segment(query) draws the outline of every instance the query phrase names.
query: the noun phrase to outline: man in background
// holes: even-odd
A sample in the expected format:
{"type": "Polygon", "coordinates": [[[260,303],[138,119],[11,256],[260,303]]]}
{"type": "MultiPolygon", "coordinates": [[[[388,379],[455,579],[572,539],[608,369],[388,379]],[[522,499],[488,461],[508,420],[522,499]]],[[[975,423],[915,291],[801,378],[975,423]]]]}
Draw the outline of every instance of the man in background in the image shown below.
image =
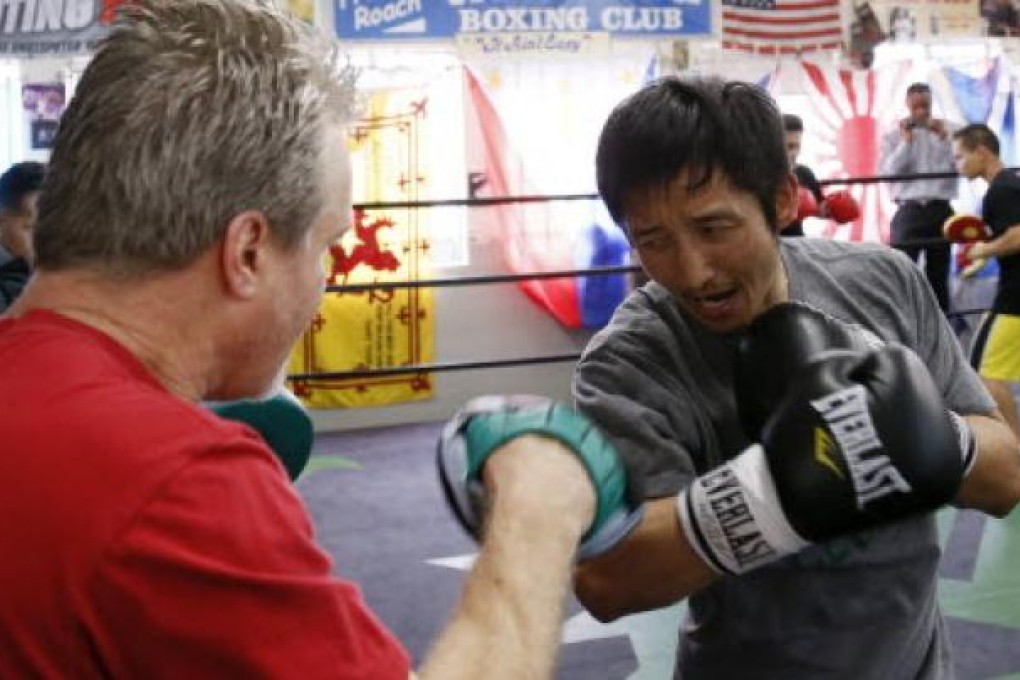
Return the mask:
{"type": "MultiPolygon", "coordinates": [[[[925,274],[944,313],[949,310],[950,245],[942,240],[942,224],[954,213],[950,202],[957,194],[957,177],[947,177],[918,179],[890,183],[890,191],[897,207],[891,223],[891,245],[901,250],[917,263],[923,252],[925,274]]],[[[931,173],[953,173],[954,166],[951,136],[956,126],[932,116],[932,95],[930,87],[924,83],[913,83],[907,88],[905,102],[909,115],[898,122],[897,127],[882,136],[880,154],[880,165],[883,175],[907,175],[931,173]]]]}
{"type": "Polygon", "coordinates": [[[1020,380],[1020,178],[1013,171],[1006,169],[1000,157],[1000,143],[995,133],[985,124],[970,124],[953,134],[954,155],[959,173],[968,179],[982,178],[989,184],[982,203],[982,217],[990,232],[990,239],[969,245],[968,257],[974,261],[995,257],[999,262],[999,275],[995,295],[990,311],[985,315],[975,336],[971,351],[971,363],[981,376],[1014,432],[1020,436],[1016,404],[1012,390],[1020,380]]]}
{"type": "Polygon", "coordinates": [[[37,201],[46,168],[42,163],[27,161],[12,165],[0,177],[0,312],[5,311],[19,295],[26,284],[30,274],[33,259],[32,236],[37,214],[37,201]]]}
{"type": "Polygon", "coordinates": [[[786,113],[782,116],[785,144],[790,163],[800,187],[800,201],[797,218],[780,231],[782,236],[804,236],[803,221],[806,217],[825,217],[825,197],[820,184],[813,171],[808,167],[798,162],[801,149],[804,130],[803,121],[798,115],[786,113]]]}

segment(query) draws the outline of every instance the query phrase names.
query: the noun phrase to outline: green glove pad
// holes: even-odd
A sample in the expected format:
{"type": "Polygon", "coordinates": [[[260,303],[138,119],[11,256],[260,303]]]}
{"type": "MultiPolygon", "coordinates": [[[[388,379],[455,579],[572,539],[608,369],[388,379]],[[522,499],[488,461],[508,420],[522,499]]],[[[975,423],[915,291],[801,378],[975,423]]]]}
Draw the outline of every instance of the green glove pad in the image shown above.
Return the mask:
{"type": "Polygon", "coordinates": [[[501,446],[520,435],[533,434],[556,439],[574,452],[587,469],[597,493],[595,517],[579,548],[578,559],[585,559],[606,551],[629,534],[642,516],[641,498],[629,484],[627,472],[615,449],[591,421],[568,406],[544,398],[521,395],[510,397],[484,397],[472,401],[448,423],[439,442],[438,457],[440,475],[448,502],[463,526],[476,539],[480,538],[486,502],[480,471],[488,457],[501,446]]]}
{"type": "Polygon", "coordinates": [[[304,407],[297,398],[285,390],[265,399],[248,399],[208,404],[209,409],[221,417],[244,423],[258,432],[283,464],[292,480],[296,479],[304,469],[311,453],[314,437],[313,423],[304,407]]]}

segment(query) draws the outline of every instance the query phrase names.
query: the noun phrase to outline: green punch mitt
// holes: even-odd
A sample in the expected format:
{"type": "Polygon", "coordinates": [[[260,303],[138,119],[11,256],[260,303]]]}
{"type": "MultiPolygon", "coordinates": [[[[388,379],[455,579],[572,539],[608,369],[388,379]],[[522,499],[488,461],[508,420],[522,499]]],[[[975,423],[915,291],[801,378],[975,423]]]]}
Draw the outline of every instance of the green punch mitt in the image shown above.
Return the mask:
{"type": "Polygon", "coordinates": [[[295,480],[304,469],[311,453],[314,437],[313,423],[302,403],[287,390],[282,390],[264,399],[248,399],[211,403],[207,406],[220,417],[244,423],[258,432],[283,464],[291,479],[295,480]]]}
{"type": "Polygon", "coordinates": [[[480,541],[486,505],[486,494],[480,472],[488,457],[503,444],[520,435],[533,434],[556,439],[574,452],[585,466],[596,490],[597,498],[595,517],[579,548],[578,559],[586,559],[606,551],[628,535],[641,519],[643,508],[641,496],[634,487],[616,450],[592,422],[569,406],[541,397],[526,395],[482,397],[472,400],[445,425],[438,444],[438,469],[445,496],[454,514],[468,533],[480,541]]]}

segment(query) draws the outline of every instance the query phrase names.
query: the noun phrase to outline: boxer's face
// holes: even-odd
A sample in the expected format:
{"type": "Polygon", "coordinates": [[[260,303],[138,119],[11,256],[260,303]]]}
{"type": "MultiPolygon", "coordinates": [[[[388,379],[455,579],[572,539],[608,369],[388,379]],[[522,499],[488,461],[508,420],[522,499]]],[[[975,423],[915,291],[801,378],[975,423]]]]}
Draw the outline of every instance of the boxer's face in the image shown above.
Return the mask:
{"type": "MultiPolygon", "coordinates": [[[[746,326],[754,317],[786,296],[786,280],[777,242],[753,194],[733,188],[728,179],[717,173],[709,183],[692,193],[686,190],[686,172],[682,171],[666,189],[654,188],[635,193],[625,207],[626,224],[636,251],[649,277],[669,289],[680,305],[710,331],[721,333],[734,332],[746,326]]],[[[780,224],[792,220],[796,207],[796,188],[791,177],[776,199],[780,224]]]]}
{"type": "Polygon", "coordinates": [[[954,140],[953,144],[955,161],[958,172],[967,179],[973,179],[982,175],[984,171],[983,158],[977,149],[968,149],[962,144],[960,140],[954,140]]]}
{"type": "Polygon", "coordinates": [[[802,145],[802,132],[787,131],[784,133],[785,141],[785,145],[791,168],[797,163],[802,145]]]}
{"type": "Polygon", "coordinates": [[[918,124],[927,125],[931,116],[931,95],[926,93],[919,92],[908,94],[906,98],[906,105],[910,115],[910,119],[918,124]]]}

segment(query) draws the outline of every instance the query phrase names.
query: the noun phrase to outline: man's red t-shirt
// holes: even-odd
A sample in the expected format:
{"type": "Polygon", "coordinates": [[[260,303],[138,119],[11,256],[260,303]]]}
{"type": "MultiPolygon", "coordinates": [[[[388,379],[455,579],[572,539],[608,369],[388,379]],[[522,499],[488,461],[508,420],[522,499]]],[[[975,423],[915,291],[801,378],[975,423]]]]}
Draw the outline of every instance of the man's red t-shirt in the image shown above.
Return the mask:
{"type": "Polygon", "coordinates": [[[407,679],[410,663],[405,651],[366,608],[356,587],[332,576],[330,557],[314,544],[311,520],[278,461],[255,433],[170,394],[131,354],[105,334],[51,312],[35,311],[20,318],[0,320],[0,677],[336,678],[407,679]]]}

